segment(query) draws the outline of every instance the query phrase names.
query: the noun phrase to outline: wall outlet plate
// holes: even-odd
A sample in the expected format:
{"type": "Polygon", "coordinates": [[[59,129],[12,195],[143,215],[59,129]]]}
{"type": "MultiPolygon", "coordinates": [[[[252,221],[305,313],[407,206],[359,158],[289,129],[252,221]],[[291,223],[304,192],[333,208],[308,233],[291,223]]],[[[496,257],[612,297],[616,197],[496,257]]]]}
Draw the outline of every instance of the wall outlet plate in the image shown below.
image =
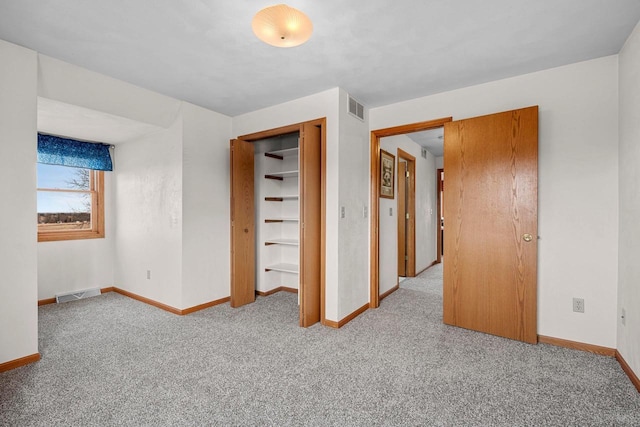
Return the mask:
{"type": "Polygon", "coordinates": [[[573,311],[576,312],[580,313],[584,313],[584,299],[582,298],[573,298],[573,311]]]}

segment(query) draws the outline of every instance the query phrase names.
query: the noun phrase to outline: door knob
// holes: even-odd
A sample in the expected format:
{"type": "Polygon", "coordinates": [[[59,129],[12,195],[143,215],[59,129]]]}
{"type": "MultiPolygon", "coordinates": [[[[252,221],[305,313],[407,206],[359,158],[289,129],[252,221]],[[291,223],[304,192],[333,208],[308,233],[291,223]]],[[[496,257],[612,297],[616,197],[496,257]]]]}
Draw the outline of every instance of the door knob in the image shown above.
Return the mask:
{"type": "Polygon", "coordinates": [[[533,240],[533,236],[530,234],[526,233],[525,235],[524,233],[522,237],[525,242],[531,242],[533,240]]]}

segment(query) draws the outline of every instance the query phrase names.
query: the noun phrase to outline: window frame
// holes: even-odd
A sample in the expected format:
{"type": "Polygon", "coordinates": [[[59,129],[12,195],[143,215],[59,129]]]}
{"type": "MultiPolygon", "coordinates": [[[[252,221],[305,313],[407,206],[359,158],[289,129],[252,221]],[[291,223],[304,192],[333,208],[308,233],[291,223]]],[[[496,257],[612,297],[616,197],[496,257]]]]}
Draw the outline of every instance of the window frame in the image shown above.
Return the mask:
{"type": "Polygon", "coordinates": [[[91,229],[55,231],[37,231],[38,242],[75,240],[101,238],[105,238],[104,213],[104,171],[90,169],[90,188],[88,191],[82,190],[67,190],[63,189],[37,188],[37,192],[44,191],[49,191],[73,193],[91,193],[91,229]]]}

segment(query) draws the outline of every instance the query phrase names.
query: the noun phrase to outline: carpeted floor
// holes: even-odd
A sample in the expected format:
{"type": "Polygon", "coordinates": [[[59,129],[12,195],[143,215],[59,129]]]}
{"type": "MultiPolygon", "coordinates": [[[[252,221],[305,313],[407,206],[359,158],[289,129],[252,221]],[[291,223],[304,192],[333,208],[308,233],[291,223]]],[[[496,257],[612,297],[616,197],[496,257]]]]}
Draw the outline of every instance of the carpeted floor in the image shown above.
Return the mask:
{"type": "Polygon", "coordinates": [[[407,278],[400,282],[400,287],[428,293],[442,298],[443,274],[443,263],[439,263],[434,265],[415,277],[411,278],[407,278]]]}
{"type": "Polygon", "coordinates": [[[383,301],[379,309],[369,310],[338,331],[318,325],[305,329],[297,327],[297,295],[283,292],[259,299],[253,304],[235,310],[223,305],[180,317],[113,293],[81,301],[39,307],[41,362],[0,374],[0,426],[199,426],[203,425],[242,426],[640,426],[640,396],[614,359],[542,344],[534,346],[443,325],[441,321],[441,299],[428,293],[401,288],[383,301]]]}

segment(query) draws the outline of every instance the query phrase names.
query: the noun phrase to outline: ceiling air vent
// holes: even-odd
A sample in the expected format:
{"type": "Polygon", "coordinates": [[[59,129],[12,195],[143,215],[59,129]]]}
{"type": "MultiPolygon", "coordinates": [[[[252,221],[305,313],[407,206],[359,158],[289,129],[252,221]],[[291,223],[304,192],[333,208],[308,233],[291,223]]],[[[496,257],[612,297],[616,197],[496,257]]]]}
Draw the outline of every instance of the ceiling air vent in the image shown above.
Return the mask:
{"type": "Polygon", "coordinates": [[[364,121],[364,106],[358,102],[353,98],[349,95],[349,106],[348,110],[350,114],[359,119],[363,121],[364,121]]]}

